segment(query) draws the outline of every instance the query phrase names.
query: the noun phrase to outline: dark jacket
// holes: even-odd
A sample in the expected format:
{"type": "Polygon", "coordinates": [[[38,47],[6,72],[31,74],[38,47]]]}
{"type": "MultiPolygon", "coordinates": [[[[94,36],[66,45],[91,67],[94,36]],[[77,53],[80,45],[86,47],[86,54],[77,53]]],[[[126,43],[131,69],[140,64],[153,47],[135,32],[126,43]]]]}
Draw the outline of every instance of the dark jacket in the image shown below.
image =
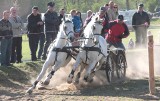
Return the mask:
{"type": "Polygon", "coordinates": [[[150,22],[149,15],[144,11],[143,10],[141,15],[140,12],[135,12],[135,13],[132,18],[132,25],[135,30],[137,26],[138,28],[138,26],[135,25],[141,25],[145,23],[145,22],[149,22],[148,23],[150,26],[150,22]]]}
{"type": "Polygon", "coordinates": [[[62,22],[64,18],[65,20],[65,15],[64,17],[61,13],[58,17],[59,21],[59,26],[62,22]]]}
{"type": "Polygon", "coordinates": [[[128,36],[129,35],[129,31],[127,25],[125,23],[121,24],[116,23],[118,22],[116,19],[115,21],[109,22],[108,27],[106,30],[108,29],[108,34],[106,36],[107,41],[114,43],[119,42],[123,41],[122,40],[122,38],[124,38],[128,36]]]}
{"type": "Polygon", "coordinates": [[[8,21],[10,20],[6,20],[2,19],[0,21],[0,39],[2,39],[2,37],[5,38],[9,38],[13,37],[12,26],[10,22],[8,21]]]}
{"type": "Polygon", "coordinates": [[[57,12],[53,12],[47,11],[44,16],[45,28],[46,35],[48,33],[57,33],[58,31],[60,22],[58,16],[57,12]]]}
{"type": "Polygon", "coordinates": [[[38,22],[41,21],[42,21],[40,13],[39,15],[38,13],[35,17],[33,14],[29,14],[31,15],[28,15],[27,20],[28,26],[27,24],[27,29],[29,33],[40,33],[41,31],[42,26],[41,25],[37,25],[38,22]]]}
{"type": "Polygon", "coordinates": [[[101,33],[101,34],[104,38],[106,33],[105,31],[107,25],[108,26],[109,21],[109,17],[107,11],[104,17],[104,20],[102,24],[103,26],[101,33]]]}

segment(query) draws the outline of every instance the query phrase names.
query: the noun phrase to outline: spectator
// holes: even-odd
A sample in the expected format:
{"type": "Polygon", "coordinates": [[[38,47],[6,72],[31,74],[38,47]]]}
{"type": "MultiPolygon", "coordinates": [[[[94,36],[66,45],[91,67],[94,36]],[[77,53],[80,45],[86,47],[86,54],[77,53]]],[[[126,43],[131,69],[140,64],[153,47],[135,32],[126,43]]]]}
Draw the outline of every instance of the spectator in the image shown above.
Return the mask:
{"type": "Polygon", "coordinates": [[[55,8],[55,4],[54,2],[50,2],[46,5],[48,5],[48,9],[45,14],[44,16],[45,26],[45,31],[46,39],[43,53],[42,58],[42,60],[45,60],[47,58],[46,53],[47,55],[47,51],[50,44],[53,40],[55,40],[56,37],[58,32],[59,26],[59,22],[60,24],[59,20],[57,12],[56,13],[54,6],[55,8]]]}
{"type": "Polygon", "coordinates": [[[107,12],[109,17],[109,21],[117,20],[116,19],[116,15],[114,9],[114,2],[112,1],[109,2],[109,7],[107,12]]]}
{"type": "Polygon", "coordinates": [[[85,28],[89,21],[90,20],[92,19],[90,19],[93,13],[91,10],[88,10],[87,12],[87,16],[84,22],[83,28],[84,27],[85,28]]]}
{"type": "Polygon", "coordinates": [[[75,39],[73,43],[71,44],[74,46],[76,46],[80,44],[77,42],[77,38],[78,38],[81,31],[81,21],[79,16],[77,16],[76,10],[71,10],[70,12],[72,19],[73,25],[74,25],[75,39]]]}
{"type": "Polygon", "coordinates": [[[33,61],[37,61],[36,53],[37,51],[39,38],[40,38],[41,27],[43,24],[41,17],[40,13],[39,15],[38,7],[36,6],[35,6],[32,8],[32,12],[29,16],[28,14],[27,20],[28,24],[27,27],[28,31],[29,45],[31,53],[31,60],[33,61]]]}
{"type": "Polygon", "coordinates": [[[0,21],[0,30],[1,46],[0,50],[1,48],[1,66],[10,66],[11,51],[12,49],[12,39],[13,35],[12,30],[12,26],[10,22],[9,23],[9,18],[10,12],[7,10],[6,9],[3,13],[3,17],[0,21]]]}
{"type": "Polygon", "coordinates": [[[103,27],[101,33],[101,34],[104,38],[107,32],[105,32],[106,26],[108,25],[109,19],[107,11],[105,7],[100,7],[99,12],[100,17],[104,20],[102,23],[103,27]]]}
{"type": "Polygon", "coordinates": [[[118,5],[116,4],[114,4],[114,10],[116,17],[117,19],[119,14],[118,11],[118,5]]]}
{"type": "Polygon", "coordinates": [[[76,34],[78,34],[74,36],[78,36],[79,33],[81,28],[81,21],[79,16],[77,16],[76,11],[77,10],[71,10],[70,12],[74,26],[75,35],[76,34]]]}
{"type": "Polygon", "coordinates": [[[83,31],[83,24],[82,15],[80,11],[76,11],[76,14],[79,18],[80,16],[80,30],[79,35],[80,37],[83,31]]]}
{"type": "Polygon", "coordinates": [[[60,13],[59,17],[60,25],[62,23],[63,17],[65,20],[65,10],[63,9],[61,9],[59,13],[60,13]]]}
{"type": "Polygon", "coordinates": [[[109,44],[109,47],[113,45],[114,47],[119,48],[125,49],[125,48],[122,42],[122,38],[126,38],[129,34],[129,31],[127,25],[123,22],[124,18],[123,15],[119,15],[117,20],[115,20],[111,22],[109,22],[107,30],[108,30],[108,34],[106,35],[106,39],[109,44]]]}
{"type": "Polygon", "coordinates": [[[147,28],[149,27],[150,23],[149,15],[144,11],[143,10],[144,5],[143,4],[139,4],[138,9],[137,13],[136,11],[132,18],[132,25],[135,31],[136,38],[136,42],[134,43],[136,43],[136,47],[138,47],[142,45],[142,46],[146,47],[147,43],[147,28]]]}
{"type": "Polygon", "coordinates": [[[17,11],[15,7],[11,7],[10,10],[11,13],[10,16],[9,20],[12,25],[13,36],[12,43],[12,52],[11,59],[11,63],[15,63],[15,62],[19,63],[23,62],[21,61],[22,55],[22,33],[23,23],[21,19],[17,14],[17,11]]]}
{"type": "Polygon", "coordinates": [[[80,11],[76,11],[76,15],[80,18],[80,21],[81,25],[80,26],[82,30],[83,24],[82,16],[80,11]]]}
{"type": "MultiPolygon", "coordinates": [[[[45,40],[44,28],[44,24],[43,24],[40,29],[41,29],[39,42],[39,46],[38,55],[38,59],[42,59],[41,58],[43,52],[45,40]]],[[[44,20],[42,16],[41,14],[41,19],[44,20]]]]}
{"type": "Polygon", "coordinates": [[[107,4],[104,5],[104,6],[108,12],[109,6],[108,2],[107,4]]]}

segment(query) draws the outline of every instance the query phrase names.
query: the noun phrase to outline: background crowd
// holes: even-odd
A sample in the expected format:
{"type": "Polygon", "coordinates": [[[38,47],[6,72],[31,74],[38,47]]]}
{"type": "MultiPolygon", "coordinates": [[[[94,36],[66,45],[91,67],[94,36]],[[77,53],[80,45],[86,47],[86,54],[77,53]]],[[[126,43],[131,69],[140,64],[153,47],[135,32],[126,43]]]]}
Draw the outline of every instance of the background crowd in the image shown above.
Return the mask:
{"type": "MultiPolygon", "coordinates": [[[[40,8],[36,6],[33,7],[32,10],[31,14],[28,15],[27,20],[27,34],[29,42],[29,46],[31,55],[31,59],[32,61],[36,61],[39,59],[45,60],[47,58],[46,53],[47,55],[47,50],[50,44],[56,37],[59,29],[59,25],[61,24],[63,18],[65,18],[65,10],[63,7],[58,14],[55,10],[55,3],[50,1],[47,5],[48,8],[44,15],[44,19],[42,19],[42,15],[39,11],[40,8]],[[39,45],[39,51],[38,48],[38,43],[39,45]],[[37,49],[38,51],[38,56],[37,53],[37,49]]],[[[22,53],[22,45],[23,23],[21,19],[22,18],[18,16],[16,7],[11,7],[10,10],[5,10],[3,13],[3,17],[0,21],[0,30],[1,48],[0,46],[1,54],[1,65],[3,66],[7,66],[12,65],[9,63],[21,63],[22,61],[23,54],[22,53]]],[[[101,33],[103,37],[107,40],[107,42],[117,47],[125,48],[122,42],[122,38],[126,38],[129,34],[128,26],[124,23],[124,19],[123,15],[119,15],[118,10],[118,5],[116,4],[112,1],[108,2],[104,6],[100,7],[99,11],[97,12],[99,15],[103,20],[102,24],[103,28],[101,33]]],[[[133,16],[133,21],[132,23],[136,33],[136,44],[137,48],[141,44],[145,46],[146,44],[146,33],[147,29],[149,26],[150,22],[148,14],[143,10],[144,5],[140,4],[137,11],[133,16]]],[[[74,9],[73,8],[70,12],[72,21],[74,25],[75,36],[75,40],[76,39],[82,35],[83,31],[83,30],[90,21],[94,13],[90,10],[87,11],[87,16],[84,22],[83,21],[81,16],[81,12],[74,9]]],[[[73,44],[77,46],[77,43],[73,44]]]]}

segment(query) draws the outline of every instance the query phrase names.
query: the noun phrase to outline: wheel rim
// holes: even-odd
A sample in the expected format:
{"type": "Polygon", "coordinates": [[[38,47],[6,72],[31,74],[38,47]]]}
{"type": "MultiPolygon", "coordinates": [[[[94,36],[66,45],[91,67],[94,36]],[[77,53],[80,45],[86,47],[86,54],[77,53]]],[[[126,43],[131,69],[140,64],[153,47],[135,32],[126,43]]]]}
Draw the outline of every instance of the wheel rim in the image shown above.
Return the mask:
{"type": "Polygon", "coordinates": [[[123,55],[121,53],[118,57],[118,59],[117,66],[118,64],[117,70],[117,74],[118,78],[122,78],[125,77],[126,73],[126,61],[123,55]]]}
{"type": "Polygon", "coordinates": [[[108,60],[109,67],[108,76],[108,81],[111,82],[112,81],[113,73],[113,62],[111,57],[109,55],[108,60]]]}

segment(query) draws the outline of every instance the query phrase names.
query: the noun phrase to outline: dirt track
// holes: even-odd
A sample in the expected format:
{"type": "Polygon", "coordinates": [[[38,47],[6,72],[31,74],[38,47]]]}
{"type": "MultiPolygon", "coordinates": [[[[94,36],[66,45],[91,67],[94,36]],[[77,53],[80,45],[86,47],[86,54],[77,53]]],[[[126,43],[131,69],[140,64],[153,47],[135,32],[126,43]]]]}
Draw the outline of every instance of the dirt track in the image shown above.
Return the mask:
{"type": "MultiPolygon", "coordinates": [[[[97,73],[93,83],[91,84],[87,84],[83,82],[82,81],[80,85],[76,85],[76,86],[72,84],[70,85],[66,83],[66,77],[67,77],[70,70],[67,68],[71,68],[70,67],[66,67],[59,70],[52,79],[52,81],[48,88],[49,89],[41,90],[34,90],[32,95],[26,95],[25,91],[30,87],[30,84],[23,82],[14,82],[14,76],[13,78],[13,82],[5,80],[1,80],[0,91],[0,100],[5,101],[9,100],[20,101],[27,101],[25,100],[32,101],[43,101],[95,101],[104,101],[108,100],[112,101],[119,100],[123,101],[126,100],[126,101],[131,100],[160,100],[160,78],[156,78],[156,94],[157,95],[153,96],[148,95],[148,79],[144,79],[148,77],[148,68],[147,51],[145,50],[141,50],[140,49],[138,53],[135,53],[133,49],[133,51],[129,51],[127,54],[127,59],[128,63],[127,74],[128,79],[124,82],[117,82],[110,85],[107,85],[105,74],[103,71],[97,73]]],[[[160,75],[160,69],[158,69],[159,65],[158,61],[160,57],[156,56],[155,57],[155,73],[156,75],[160,75]]],[[[18,75],[21,76],[25,76],[23,75],[18,75]]],[[[157,50],[154,51],[157,52],[157,50]]],[[[33,80],[30,81],[33,82],[33,80]]]]}

